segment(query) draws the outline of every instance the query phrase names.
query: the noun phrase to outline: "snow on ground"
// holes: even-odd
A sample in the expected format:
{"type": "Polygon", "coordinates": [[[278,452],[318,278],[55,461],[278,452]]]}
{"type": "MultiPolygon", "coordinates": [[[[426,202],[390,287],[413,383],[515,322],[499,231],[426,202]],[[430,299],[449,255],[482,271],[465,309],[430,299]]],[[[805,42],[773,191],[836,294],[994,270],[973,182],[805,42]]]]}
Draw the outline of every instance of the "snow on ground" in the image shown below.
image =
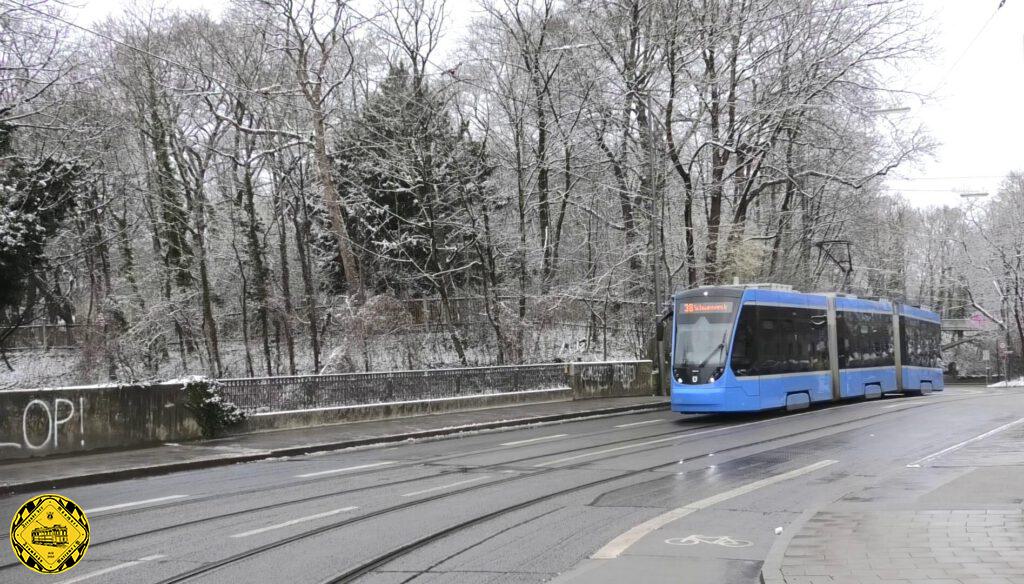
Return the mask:
{"type": "Polygon", "coordinates": [[[1024,387],[1024,376],[1019,378],[1007,381],[1002,381],[992,384],[987,386],[991,388],[1008,387],[1024,387]]]}

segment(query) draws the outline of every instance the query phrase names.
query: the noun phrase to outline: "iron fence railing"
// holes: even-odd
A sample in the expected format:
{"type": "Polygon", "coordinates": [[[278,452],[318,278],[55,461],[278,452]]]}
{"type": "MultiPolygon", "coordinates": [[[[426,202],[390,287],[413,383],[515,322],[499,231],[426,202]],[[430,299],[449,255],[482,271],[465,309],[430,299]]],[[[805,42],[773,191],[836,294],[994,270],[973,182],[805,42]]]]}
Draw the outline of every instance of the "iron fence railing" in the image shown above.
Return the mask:
{"type": "Polygon", "coordinates": [[[568,388],[564,364],[530,365],[323,375],[226,379],[220,380],[224,396],[247,413],[272,412],[454,398],[478,395],[513,393],[534,390],[568,388]]]}
{"type": "Polygon", "coordinates": [[[6,327],[0,328],[0,338],[4,349],[63,349],[78,348],[89,338],[102,332],[101,327],[88,324],[81,325],[77,324],[66,325],[41,324],[43,325],[25,325],[12,330],[6,327]]]}

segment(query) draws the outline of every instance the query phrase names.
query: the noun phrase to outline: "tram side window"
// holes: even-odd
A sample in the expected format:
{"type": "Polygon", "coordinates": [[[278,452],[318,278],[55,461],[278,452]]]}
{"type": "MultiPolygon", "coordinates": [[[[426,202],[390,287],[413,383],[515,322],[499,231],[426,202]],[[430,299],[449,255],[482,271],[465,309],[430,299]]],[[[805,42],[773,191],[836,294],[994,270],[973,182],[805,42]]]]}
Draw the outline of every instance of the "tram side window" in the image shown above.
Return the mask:
{"type": "Polygon", "coordinates": [[[866,352],[865,366],[870,367],[895,365],[892,334],[892,316],[887,314],[866,313],[862,315],[867,322],[870,332],[870,342],[866,352]]]}
{"type": "Polygon", "coordinates": [[[902,316],[900,318],[900,350],[902,358],[902,364],[906,366],[913,366],[915,361],[916,339],[914,321],[902,316]]]}
{"type": "Polygon", "coordinates": [[[799,370],[797,366],[799,359],[799,353],[794,322],[791,314],[787,314],[776,321],[779,344],[779,348],[778,361],[781,368],[781,372],[786,373],[796,372],[799,370]]]}
{"type": "Polygon", "coordinates": [[[941,367],[941,328],[939,324],[901,316],[901,348],[904,365],[923,367],[941,367]]]}
{"type": "Polygon", "coordinates": [[[753,365],[748,369],[750,375],[764,375],[828,370],[827,320],[824,312],[812,309],[760,306],[757,310],[756,326],[750,328],[755,331],[755,341],[753,365]]]}
{"type": "Polygon", "coordinates": [[[849,312],[841,310],[836,313],[836,332],[839,343],[839,369],[848,369],[850,366],[850,359],[853,355],[855,351],[854,343],[857,338],[855,330],[857,325],[856,320],[857,316],[856,312],[849,312]]]}
{"type": "Polygon", "coordinates": [[[862,368],[891,365],[895,363],[892,338],[891,317],[886,314],[840,311],[837,316],[840,368],[862,368]]]}
{"type": "Polygon", "coordinates": [[[928,322],[927,325],[927,332],[929,340],[930,354],[930,367],[942,368],[941,343],[941,324],[928,322]]]}
{"type": "Polygon", "coordinates": [[[810,363],[810,367],[812,371],[824,371],[829,369],[829,356],[827,316],[825,312],[821,312],[810,310],[807,321],[808,329],[808,335],[807,339],[811,358],[810,363]]]}

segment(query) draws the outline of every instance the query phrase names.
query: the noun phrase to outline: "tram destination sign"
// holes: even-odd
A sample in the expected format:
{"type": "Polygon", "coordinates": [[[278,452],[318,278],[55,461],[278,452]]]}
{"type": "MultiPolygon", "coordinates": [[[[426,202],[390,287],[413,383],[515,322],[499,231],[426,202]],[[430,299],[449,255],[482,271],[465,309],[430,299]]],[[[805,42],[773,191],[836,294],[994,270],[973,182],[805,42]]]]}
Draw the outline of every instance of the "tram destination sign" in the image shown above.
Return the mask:
{"type": "Polygon", "coordinates": [[[697,303],[684,303],[682,312],[685,314],[704,314],[727,313],[731,313],[733,308],[733,302],[699,302],[697,303]]]}

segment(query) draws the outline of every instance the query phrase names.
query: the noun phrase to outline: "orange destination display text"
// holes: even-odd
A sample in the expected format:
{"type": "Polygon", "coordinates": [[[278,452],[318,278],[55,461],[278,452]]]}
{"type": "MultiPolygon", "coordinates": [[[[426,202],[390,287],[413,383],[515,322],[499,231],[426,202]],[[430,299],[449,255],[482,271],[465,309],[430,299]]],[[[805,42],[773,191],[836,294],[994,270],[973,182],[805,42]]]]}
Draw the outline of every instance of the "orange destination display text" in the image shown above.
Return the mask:
{"type": "Polygon", "coordinates": [[[687,314],[700,313],[726,313],[731,312],[732,307],[732,303],[726,302],[722,303],[685,303],[683,306],[683,312],[687,314]]]}

